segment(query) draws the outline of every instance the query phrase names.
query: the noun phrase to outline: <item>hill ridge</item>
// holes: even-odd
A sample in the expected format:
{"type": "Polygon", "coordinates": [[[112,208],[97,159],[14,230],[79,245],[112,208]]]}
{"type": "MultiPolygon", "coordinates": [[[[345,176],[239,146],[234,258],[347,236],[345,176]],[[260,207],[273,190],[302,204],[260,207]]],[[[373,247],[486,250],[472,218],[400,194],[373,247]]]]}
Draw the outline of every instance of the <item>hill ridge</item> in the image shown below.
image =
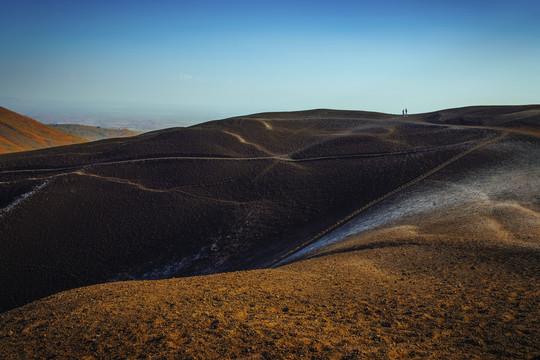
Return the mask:
{"type": "Polygon", "coordinates": [[[76,136],[43,124],[35,120],[0,106],[0,154],[5,153],[33,150],[54,146],[68,145],[86,142],[86,140],[76,136]]]}

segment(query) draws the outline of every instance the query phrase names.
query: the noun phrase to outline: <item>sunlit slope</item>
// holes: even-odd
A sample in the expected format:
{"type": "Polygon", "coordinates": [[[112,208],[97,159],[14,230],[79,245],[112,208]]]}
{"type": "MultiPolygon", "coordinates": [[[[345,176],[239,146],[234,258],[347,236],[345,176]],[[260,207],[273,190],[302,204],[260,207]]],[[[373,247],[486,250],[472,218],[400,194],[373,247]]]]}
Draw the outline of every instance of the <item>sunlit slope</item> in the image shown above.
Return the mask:
{"type": "Polygon", "coordinates": [[[27,117],[4,108],[0,106],[0,153],[7,153],[31,150],[49,147],[74,144],[87,141],[79,137],[53,128],[27,117]]]}
{"type": "Polygon", "coordinates": [[[61,131],[71,134],[89,141],[93,141],[105,139],[110,138],[129,137],[138,135],[138,133],[127,129],[114,129],[92,126],[87,125],[71,124],[50,124],[49,126],[61,131]]]}

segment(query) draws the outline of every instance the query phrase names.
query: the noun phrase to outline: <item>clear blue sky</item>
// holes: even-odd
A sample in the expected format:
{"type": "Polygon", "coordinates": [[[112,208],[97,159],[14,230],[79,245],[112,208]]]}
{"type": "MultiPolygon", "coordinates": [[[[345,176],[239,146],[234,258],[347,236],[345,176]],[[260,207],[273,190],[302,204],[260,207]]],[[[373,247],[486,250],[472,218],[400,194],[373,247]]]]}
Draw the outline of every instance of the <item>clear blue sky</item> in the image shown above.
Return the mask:
{"type": "Polygon", "coordinates": [[[155,1],[0,0],[2,19],[0,23],[0,97],[93,104],[140,103],[159,108],[161,104],[213,112],[241,114],[263,111],[321,108],[357,109],[399,113],[404,106],[412,113],[476,104],[521,104],[540,103],[540,1],[459,1],[339,1],[252,0],[248,1],[155,1]]]}

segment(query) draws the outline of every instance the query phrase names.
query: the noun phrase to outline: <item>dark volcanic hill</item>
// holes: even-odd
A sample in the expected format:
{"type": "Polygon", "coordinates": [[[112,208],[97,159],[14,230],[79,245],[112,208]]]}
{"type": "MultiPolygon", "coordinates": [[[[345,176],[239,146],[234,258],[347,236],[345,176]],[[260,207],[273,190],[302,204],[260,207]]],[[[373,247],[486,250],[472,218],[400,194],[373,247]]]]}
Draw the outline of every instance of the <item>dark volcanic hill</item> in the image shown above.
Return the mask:
{"type": "Polygon", "coordinates": [[[105,128],[97,126],[82,125],[76,124],[50,124],[49,126],[67,133],[71,134],[89,141],[103,140],[103,139],[123,137],[129,137],[138,135],[138,133],[127,129],[117,129],[105,128]]]}
{"type": "Polygon", "coordinates": [[[411,119],[419,119],[426,122],[441,124],[490,127],[492,128],[509,129],[516,131],[526,132],[529,131],[538,135],[540,118],[540,110],[538,105],[530,105],[526,106],[482,106],[458,108],[434,112],[433,113],[411,116],[411,119]]]}
{"type": "Polygon", "coordinates": [[[79,137],[51,127],[32,119],[4,108],[0,106],[0,153],[6,153],[24,151],[63,145],[69,145],[84,142],[86,141],[79,137]]]}
{"type": "MultiPolygon", "coordinates": [[[[352,214],[425,179],[451,163],[499,139],[525,136],[489,127],[489,108],[484,109],[479,124],[466,122],[478,114],[476,107],[401,118],[394,115],[352,111],[320,110],[286,113],[265,113],[210,122],[190,127],[161,130],[130,138],[112,139],[64,147],[0,156],[0,310],[6,310],[60,291],[81,286],[120,280],[156,279],[268,267],[352,214]]],[[[539,106],[507,108],[502,116],[519,120],[527,112],[527,131],[537,127],[539,106]]],[[[481,164],[488,159],[486,153],[478,152],[475,162],[481,164]]]]}

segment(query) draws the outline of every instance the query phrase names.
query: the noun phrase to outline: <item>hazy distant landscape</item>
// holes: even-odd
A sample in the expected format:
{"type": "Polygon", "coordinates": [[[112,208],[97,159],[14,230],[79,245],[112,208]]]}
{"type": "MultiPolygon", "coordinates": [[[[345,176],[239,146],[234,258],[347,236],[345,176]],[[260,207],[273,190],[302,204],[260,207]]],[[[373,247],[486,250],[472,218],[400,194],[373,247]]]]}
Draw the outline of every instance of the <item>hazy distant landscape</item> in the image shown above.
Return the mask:
{"type": "Polygon", "coordinates": [[[96,103],[28,100],[4,97],[0,97],[0,104],[4,107],[34,119],[45,124],[77,124],[117,129],[126,128],[141,131],[147,131],[178,126],[187,126],[213,119],[236,115],[233,111],[214,111],[200,107],[180,106],[176,105],[128,103],[96,103]]]}
{"type": "Polygon", "coordinates": [[[138,135],[139,133],[125,128],[117,129],[113,129],[105,128],[98,126],[81,125],[77,124],[50,124],[49,126],[56,129],[79,137],[84,139],[88,141],[95,141],[110,138],[129,137],[138,135]]]}
{"type": "Polygon", "coordinates": [[[0,155],[0,232],[1,242],[0,355],[7,358],[60,357],[115,357],[218,358],[223,357],[294,358],[316,354],[321,358],[461,358],[465,355],[482,358],[534,358],[540,354],[538,304],[540,245],[540,105],[469,107],[406,116],[358,111],[316,110],[254,114],[127,137],[0,155]]]}

